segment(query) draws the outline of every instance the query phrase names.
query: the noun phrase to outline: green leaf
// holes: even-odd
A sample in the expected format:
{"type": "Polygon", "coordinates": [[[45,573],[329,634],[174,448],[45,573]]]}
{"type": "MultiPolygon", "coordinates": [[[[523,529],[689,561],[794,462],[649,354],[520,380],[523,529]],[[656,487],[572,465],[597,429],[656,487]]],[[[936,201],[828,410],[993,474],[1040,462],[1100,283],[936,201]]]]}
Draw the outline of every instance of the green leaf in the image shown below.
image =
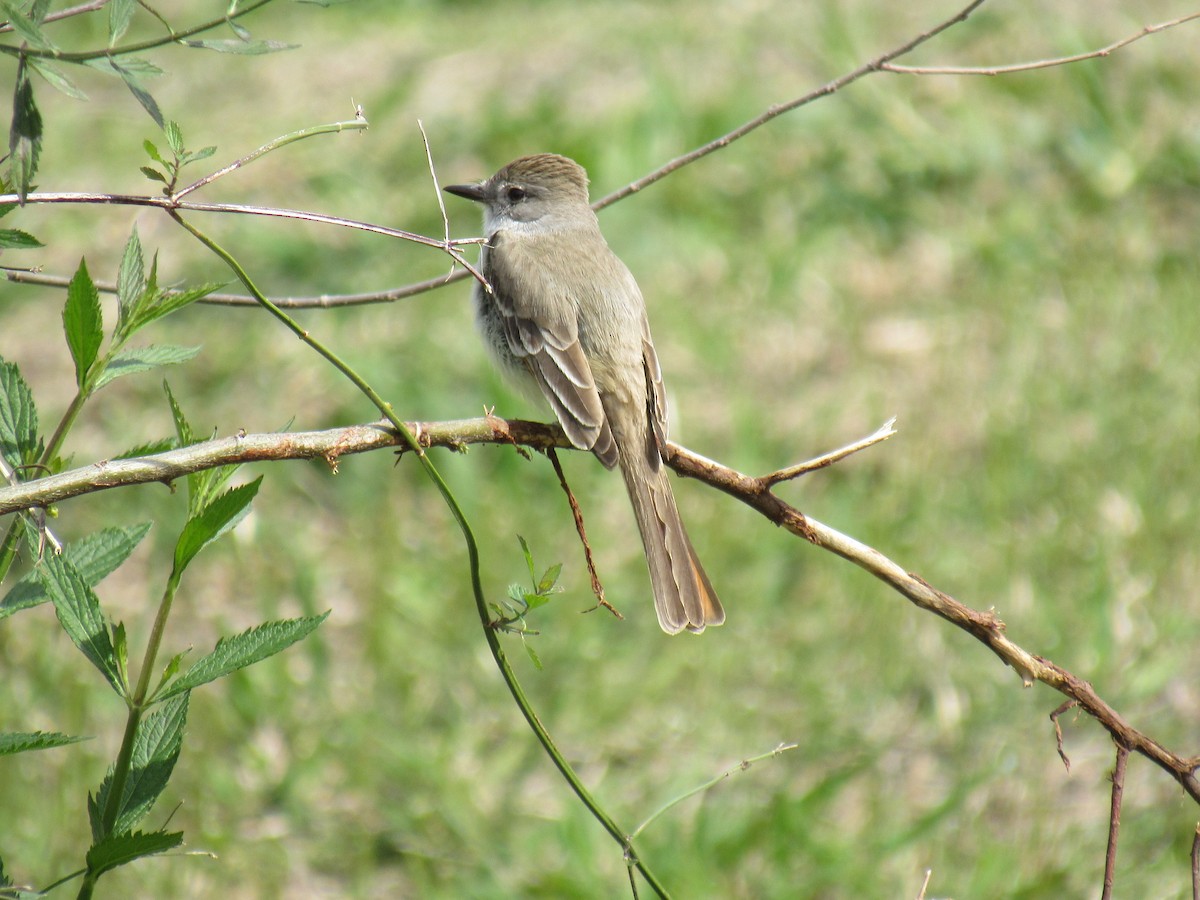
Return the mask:
{"type": "Polygon", "coordinates": [[[53,602],[61,625],[75,644],[106,678],[117,693],[123,697],[126,693],[120,677],[116,656],[109,631],[96,596],[74,565],[62,557],[51,554],[41,560],[37,568],[43,587],[53,602]]]}
{"type": "Polygon", "coordinates": [[[181,165],[186,165],[212,157],[215,154],[217,147],[213,145],[201,149],[197,151],[188,151],[181,160],[181,165]]]}
{"type": "Polygon", "coordinates": [[[536,590],[537,594],[545,594],[551,591],[557,582],[561,572],[562,567],[562,563],[558,563],[548,568],[537,585],[536,590]]]}
{"type": "Polygon", "coordinates": [[[66,338],[75,366],[77,387],[83,388],[89,372],[96,359],[103,337],[103,324],[98,292],[88,273],[85,260],[81,260],[79,267],[68,286],[66,303],[63,310],[63,321],[66,338]]]}
{"type": "Polygon", "coordinates": [[[261,484],[262,475],[253,481],[231,489],[219,495],[206,504],[201,512],[188,520],[181,533],[175,549],[174,566],[176,573],[181,573],[202,549],[238,524],[249,511],[249,507],[261,484]]]}
{"type": "MultiPolygon", "coordinates": [[[[127,527],[108,527],[67,544],[62,555],[73,566],[87,586],[92,587],[117,568],[129,557],[150,529],[150,522],[127,527]]],[[[38,605],[50,599],[36,570],[29,572],[16,582],[0,602],[0,619],[24,609],[38,605]]]]}
{"type": "MultiPolygon", "coordinates": [[[[167,784],[177,762],[181,747],[188,709],[189,696],[186,692],[165,703],[152,714],[141,720],[135,737],[130,766],[113,831],[114,834],[128,833],[145,817],[167,784]]],[[[97,795],[97,805],[100,810],[106,809],[114,775],[110,769],[97,795]]]]}
{"type": "Polygon", "coordinates": [[[127,30],[133,15],[135,7],[135,0],[110,0],[108,8],[109,14],[109,47],[114,46],[127,30]]]}
{"type": "Polygon", "coordinates": [[[206,49],[218,52],[246,55],[260,55],[275,52],[295,49],[301,45],[269,40],[231,40],[209,39],[197,39],[195,40],[185,40],[181,42],[186,46],[199,49],[206,49]]]}
{"type": "Polygon", "coordinates": [[[28,751],[46,749],[63,746],[90,739],[85,737],[71,736],[54,732],[13,732],[11,733],[0,733],[0,756],[14,754],[28,751]]]}
{"type": "Polygon", "coordinates": [[[522,640],[522,643],[532,663],[538,671],[542,671],[544,667],[540,659],[531,644],[527,641],[522,640]]]}
{"type": "Polygon", "coordinates": [[[221,283],[205,283],[188,289],[166,292],[156,291],[154,301],[141,305],[130,326],[131,331],[136,330],[157,319],[170,314],[204,297],[223,286],[221,283]]]}
{"type": "Polygon", "coordinates": [[[150,158],[154,161],[164,166],[168,166],[168,163],[163,159],[156,146],[148,139],[143,140],[143,147],[150,158]]]}
{"type": "Polygon", "coordinates": [[[159,454],[175,448],[176,442],[174,438],[162,438],[131,447],[113,456],[112,459],[129,459],[159,454]]]}
{"type": "Polygon", "coordinates": [[[128,348],[113,354],[104,370],[96,381],[95,389],[98,390],[118,378],[129,375],[147,371],[161,366],[179,364],[194,358],[200,352],[200,347],[184,347],[172,345],[150,345],[145,347],[128,348]]]}
{"type": "Polygon", "coordinates": [[[525,539],[520,535],[517,536],[520,543],[527,566],[531,582],[536,582],[536,577],[533,557],[530,549],[525,539]]]}
{"type": "Polygon", "coordinates": [[[13,468],[33,463],[42,449],[37,435],[38,419],[31,391],[21,375],[17,366],[0,358],[0,453],[13,468]]]}
{"type": "Polygon", "coordinates": [[[124,336],[133,332],[128,323],[135,313],[142,297],[145,286],[145,268],[143,254],[137,229],[135,225],[126,244],[118,272],[117,289],[119,315],[118,320],[118,332],[124,336]]]}
{"type": "Polygon", "coordinates": [[[22,230],[16,229],[0,229],[0,249],[33,249],[45,246],[38,239],[22,230]]]}
{"type": "Polygon", "coordinates": [[[88,868],[94,873],[99,874],[141,858],[162,853],[180,846],[183,841],[183,833],[153,832],[149,833],[137,832],[128,834],[117,834],[102,839],[90,848],[86,857],[88,868]]]}
{"type": "MultiPolygon", "coordinates": [[[[34,100],[32,85],[28,73],[26,57],[21,56],[18,65],[14,91],[13,112],[9,138],[9,148],[11,180],[21,203],[25,201],[38,167],[43,131],[42,118],[34,100]]],[[[12,6],[7,3],[0,3],[4,7],[12,6]]]]}
{"type": "Polygon", "coordinates": [[[122,56],[119,67],[112,58],[107,56],[84,60],[83,64],[109,75],[124,78],[131,76],[138,78],[155,77],[163,74],[163,70],[148,60],[138,57],[122,56]]]}
{"type": "Polygon", "coordinates": [[[32,47],[42,50],[53,50],[57,48],[47,39],[36,22],[23,12],[19,5],[8,0],[0,0],[0,9],[3,13],[4,17],[17,35],[32,47]]]}
{"type": "Polygon", "coordinates": [[[57,66],[46,60],[30,57],[28,61],[29,65],[35,71],[54,88],[67,96],[77,100],[88,100],[87,95],[72,82],[57,66]]]}
{"type": "Polygon", "coordinates": [[[526,593],[523,598],[530,611],[544,605],[550,601],[551,595],[540,593],[526,593]]]}
{"type": "Polygon", "coordinates": [[[164,184],[168,184],[168,179],[166,175],[159,171],[149,166],[140,166],[139,169],[149,180],[160,182],[164,184]]]}
{"type": "Polygon", "coordinates": [[[186,419],[168,384],[164,378],[163,386],[168,399],[178,440],[180,446],[188,446],[197,442],[195,433],[190,424],[186,419]]]}
{"type": "Polygon", "coordinates": [[[170,119],[162,125],[163,130],[169,147],[176,158],[182,157],[186,151],[182,131],[178,123],[170,119]]]}
{"type": "Polygon", "coordinates": [[[207,683],[275,655],[305,637],[318,627],[329,616],[327,612],[321,615],[265,623],[234,636],[220,639],[212,652],[199,660],[177,680],[166,687],[159,699],[164,699],[207,683]]]}
{"type": "Polygon", "coordinates": [[[160,109],[154,98],[141,84],[138,74],[132,71],[127,60],[122,59],[119,63],[114,60],[109,60],[112,67],[120,76],[130,91],[160,128],[164,120],[160,109]]]}

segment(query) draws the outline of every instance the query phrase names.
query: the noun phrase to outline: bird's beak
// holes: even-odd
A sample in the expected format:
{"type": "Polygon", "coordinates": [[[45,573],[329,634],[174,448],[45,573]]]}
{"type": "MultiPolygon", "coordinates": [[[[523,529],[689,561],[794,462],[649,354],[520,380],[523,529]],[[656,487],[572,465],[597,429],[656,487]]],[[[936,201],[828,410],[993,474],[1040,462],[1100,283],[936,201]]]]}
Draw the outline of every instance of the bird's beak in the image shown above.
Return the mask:
{"type": "Polygon", "coordinates": [[[447,185],[442,189],[448,193],[478,202],[484,202],[486,198],[482,184],[464,184],[460,185],[447,185]]]}

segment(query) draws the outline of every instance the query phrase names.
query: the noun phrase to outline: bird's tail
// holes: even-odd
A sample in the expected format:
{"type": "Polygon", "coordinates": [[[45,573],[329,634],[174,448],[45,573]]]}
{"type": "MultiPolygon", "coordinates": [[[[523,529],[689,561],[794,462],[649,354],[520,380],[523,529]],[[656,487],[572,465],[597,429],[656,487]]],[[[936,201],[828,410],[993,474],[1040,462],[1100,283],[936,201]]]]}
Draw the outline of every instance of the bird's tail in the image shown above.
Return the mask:
{"type": "Polygon", "coordinates": [[[638,453],[622,453],[619,461],[644,546],[659,622],[665,632],[675,634],[685,629],[699,633],[708,625],[721,625],[725,618],[723,608],[696,554],[680,518],[670,484],[667,468],[657,459],[651,460],[638,453]]]}

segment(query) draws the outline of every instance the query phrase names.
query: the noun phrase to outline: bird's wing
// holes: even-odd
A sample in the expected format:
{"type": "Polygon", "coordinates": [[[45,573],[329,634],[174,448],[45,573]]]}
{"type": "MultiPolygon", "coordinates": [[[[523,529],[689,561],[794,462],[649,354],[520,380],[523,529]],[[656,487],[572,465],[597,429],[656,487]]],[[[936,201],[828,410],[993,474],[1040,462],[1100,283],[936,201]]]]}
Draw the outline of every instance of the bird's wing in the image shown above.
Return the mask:
{"type": "Polygon", "coordinates": [[[500,231],[490,239],[485,274],[494,291],[493,300],[500,313],[507,342],[513,355],[522,360],[550,405],[566,435],[575,447],[591,451],[610,469],[617,464],[618,453],[589,364],[579,340],[574,298],[554,296],[554,289],[542,275],[542,265],[521,252],[520,242],[511,240],[500,231]]]}

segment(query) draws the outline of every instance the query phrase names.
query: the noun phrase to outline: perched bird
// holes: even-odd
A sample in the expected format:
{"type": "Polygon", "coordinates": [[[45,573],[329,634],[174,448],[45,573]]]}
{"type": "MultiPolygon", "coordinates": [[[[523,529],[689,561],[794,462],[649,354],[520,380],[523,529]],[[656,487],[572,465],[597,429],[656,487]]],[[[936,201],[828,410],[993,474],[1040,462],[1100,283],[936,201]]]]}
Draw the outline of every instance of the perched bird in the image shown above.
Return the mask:
{"type": "Polygon", "coordinates": [[[659,623],[665,632],[699,631],[724,622],[724,611],[680,520],[663,459],[667,427],[666,404],[660,368],[649,328],[643,297],[630,271],[608,246],[589,203],[586,171],[574,161],[551,153],[518,158],[481,183],[446,186],[445,191],[483,204],[485,241],[480,265],[493,293],[476,284],[473,296],[478,327],[500,370],[547,400],[573,446],[592,451],[606,468],[620,467],[633,508],[645,551],[659,623]]]}

